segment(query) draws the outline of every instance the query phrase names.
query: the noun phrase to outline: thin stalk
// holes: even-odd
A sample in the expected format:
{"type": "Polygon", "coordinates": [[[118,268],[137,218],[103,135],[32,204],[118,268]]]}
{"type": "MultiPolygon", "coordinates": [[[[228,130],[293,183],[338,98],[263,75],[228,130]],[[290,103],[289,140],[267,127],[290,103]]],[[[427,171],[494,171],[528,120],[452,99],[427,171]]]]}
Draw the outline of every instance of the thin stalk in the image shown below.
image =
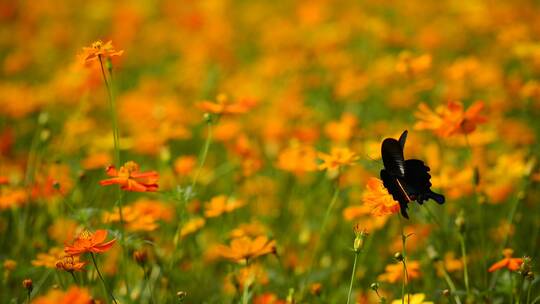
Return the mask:
{"type": "Polygon", "coordinates": [[[31,289],[28,288],[27,291],[27,304],[30,304],[31,296],[31,289]]]}
{"type": "Polygon", "coordinates": [[[470,295],[469,278],[468,274],[467,257],[466,248],[466,244],[465,239],[462,233],[460,233],[460,241],[462,257],[463,269],[464,275],[464,279],[467,296],[468,298],[470,295]]]}
{"type": "Polygon", "coordinates": [[[99,269],[96,262],[95,257],[93,252],[91,252],[91,257],[95,268],[102,283],[105,289],[115,304],[118,304],[112,292],[107,286],[99,269]]]}
{"type": "MultiPolygon", "coordinates": [[[[212,140],[212,122],[209,118],[207,121],[207,134],[205,142],[202,149],[200,153],[200,159],[199,164],[192,181],[190,189],[189,188],[190,193],[194,193],[194,188],[196,184],[203,166],[204,166],[209,150],[212,140]]],[[[175,234],[173,238],[173,245],[175,249],[176,249],[180,240],[180,236],[182,225],[182,219],[180,218],[177,226],[175,234]]],[[[184,194],[182,198],[185,205],[189,202],[190,195],[184,194]]],[[[168,268],[172,268],[175,258],[174,253],[168,268]]]]}
{"type": "Polygon", "coordinates": [[[151,284],[149,276],[149,273],[143,266],[144,278],[146,282],[147,287],[150,294],[150,303],[155,303],[153,293],[151,284]]]}
{"type": "Polygon", "coordinates": [[[456,289],[455,285],[451,278],[444,267],[444,266],[441,267],[443,274],[443,276],[446,282],[449,287],[452,294],[453,296],[454,294],[454,300],[456,304],[461,304],[461,300],[460,299],[456,294],[455,296],[456,289]]]}
{"type": "Polygon", "coordinates": [[[212,121],[208,119],[207,124],[207,134],[205,142],[203,148],[199,165],[195,173],[191,186],[191,190],[192,192],[198,179],[203,166],[206,160],[211,143],[212,139],[212,121]]]}
{"type": "MultiPolygon", "coordinates": [[[[102,77],[108,94],[110,113],[112,124],[115,164],[116,168],[120,168],[121,164],[120,147],[119,131],[116,102],[112,87],[112,69],[109,69],[109,78],[107,77],[104,66],[102,56],[98,55],[102,77]]],[[[123,269],[124,279],[128,296],[131,295],[130,287],[127,274],[125,261],[129,260],[125,244],[124,220],[123,213],[123,202],[124,194],[122,190],[118,189],[117,191],[118,199],[117,203],[120,222],[120,227],[121,243],[123,250],[126,254],[126,259],[122,259],[121,265],[123,269]]]]}
{"type": "Polygon", "coordinates": [[[402,257],[403,271],[402,292],[402,304],[406,303],[405,302],[405,292],[407,288],[407,303],[410,303],[410,295],[408,291],[408,285],[409,281],[408,276],[408,272],[406,262],[406,240],[407,238],[404,233],[404,229],[401,217],[401,214],[398,214],[401,231],[402,249],[402,257]]]}
{"type": "Polygon", "coordinates": [[[70,273],[76,285],[79,285],[78,281],[73,271],[70,271],[70,273]]]}
{"type": "Polygon", "coordinates": [[[527,294],[526,304],[529,304],[530,302],[532,288],[532,284],[533,284],[532,280],[530,281],[529,282],[527,294]]]}
{"type": "Polygon", "coordinates": [[[348,304],[350,303],[350,301],[352,293],[353,285],[356,271],[358,256],[359,256],[359,252],[355,252],[355,258],[354,260],[352,272],[350,282],[348,294],[347,303],[348,304]]]}
{"type": "Polygon", "coordinates": [[[521,304],[521,300],[523,287],[525,280],[524,276],[522,275],[520,275],[521,281],[517,284],[518,286],[516,287],[520,290],[517,291],[517,304],[521,304]]]}

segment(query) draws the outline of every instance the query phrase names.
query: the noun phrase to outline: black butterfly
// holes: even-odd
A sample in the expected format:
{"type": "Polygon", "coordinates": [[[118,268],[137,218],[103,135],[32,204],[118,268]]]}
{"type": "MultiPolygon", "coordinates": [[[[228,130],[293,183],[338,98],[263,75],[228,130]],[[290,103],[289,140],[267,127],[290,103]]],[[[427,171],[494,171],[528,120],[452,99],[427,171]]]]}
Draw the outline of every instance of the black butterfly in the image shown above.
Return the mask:
{"type": "Polygon", "coordinates": [[[416,201],[421,204],[431,198],[441,205],[446,201],[444,196],[431,191],[431,184],[430,180],[431,176],[428,172],[431,169],[425,165],[423,161],[416,159],[411,159],[405,160],[403,151],[408,132],[406,129],[400,136],[399,141],[393,138],[386,138],[383,142],[381,148],[381,152],[384,168],[379,173],[385,187],[393,197],[393,199],[399,202],[401,213],[408,220],[407,205],[410,201],[416,201]]]}

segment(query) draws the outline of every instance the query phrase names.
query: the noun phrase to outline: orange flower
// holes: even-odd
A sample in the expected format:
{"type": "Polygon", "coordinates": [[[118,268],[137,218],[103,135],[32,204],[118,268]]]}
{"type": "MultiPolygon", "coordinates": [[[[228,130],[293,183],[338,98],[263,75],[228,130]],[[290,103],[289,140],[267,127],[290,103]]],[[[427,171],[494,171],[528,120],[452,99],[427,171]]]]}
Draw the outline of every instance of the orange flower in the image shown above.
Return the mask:
{"type": "Polygon", "coordinates": [[[182,176],[188,176],[193,170],[197,164],[197,159],[193,156],[183,156],[178,158],[177,158],[174,163],[174,169],[176,173],[182,176]]]}
{"type": "Polygon", "coordinates": [[[86,253],[102,253],[110,249],[115,243],[116,239],[113,239],[107,242],[104,242],[108,234],[107,230],[97,230],[94,234],[87,230],[83,230],[75,239],[72,245],[66,245],[64,250],[67,254],[72,255],[78,255],[86,253]]]}
{"type": "Polygon", "coordinates": [[[371,213],[376,216],[383,216],[388,215],[399,212],[399,205],[388,192],[384,186],[381,180],[373,177],[368,180],[367,185],[367,190],[364,192],[362,197],[363,203],[371,208],[371,213]]]}
{"type": "Polygon", "coordinates": [[[187,221],[182,227],[180,232],[180,236],[183,238],[197,231],[202,228],[205,224],[206,222],[204,218],[197,217],[187,221]]]}
{"type": "Polygon", "coordinates": [[[305,145],[301,145],[297,143],[293,143],[290,147],[286,148],[279,154],[277,163],[276,165],[279,169],[291,172],[298,175],[308,172],[314,171],[317,169],[316,158],[317,155],[315,150],[310,146],[305,145]]]}
{"type": "MultiPolygon", "coordinates": [[[[399,263],[390,264],[385,267],[385,273],[378,276],[378,280],[385,282],[392,283],[398,282],[402,279],[403,275],[403,266],[400,261],[399,263]]],[[[418,261],[407,261],[408,279],[412,280],[420,277],[420,265],[418,261]]]]}
{"type": "Polygon", "coordinates": [[[101,59],[105,59],[116,56],[121,56],[124,51],[122,50],[118,51],[114,49],[111,41],[104,43],[100,40],[92,43],[91,47],[83,47],[83,52],[80,57],[84,60],[84,63],[89,63],[96,60],[101,59]]]}
{"type": "Polygon", "coordinates": [[[398,61],[396,64],[396,71],[402,74],[413,76],[421,73],[426,71],[430,69],[432,64],[432,58],[430,54],[425,54],[415,57],[408,51],[404,51],[399,54],[398,61]]]}
{"type": "Polygon", "coordinates": [[[31,262],[32,265],[37,266],[41,266],[52,269],[56,268],[57,261],[61,259],[65,254],[63,249],[62,251],[62,248],[55,247],[51,247],[47,253],[41,253],[37,254],[36,259],[31,262]]]}
{"type": "Polygon", "coordinates": [[[55,263],[56,268],[62,270],[69,272],[71,272],[82,271],[87,262],[82,261],[81,263],[79,256],[65,255],[55,263]]]}
{"type": "Polygon", "coordinates": [[[32,301],[33,304],[84,304],[93,303],[94,301],[89,292],[86,288],[81,288],[74,286],[70,287],[68,291],[62,291],[55,289],[51,290],[44,296],[39,297],[32,301]]]}
{"type": "Polygon", "coordinates": [[[231,241],[230,246],[218,245],[219,250],[221,257],[232,260],[237,262],[246,261],[246,262],[250,259],[276,252],[276,244],[275,240],[270,240],[265,236],[259,236],[253,239],[246,236],[247,237],[236,238],[231,241]]]}
{"type": "Polygon", "coordinates": [[[205,206],[205,216],[208,218],[218,217],[222,214],[231,212],[245,205],[243,201],[238,200],[229,198],[224,195],[220,195],[211,199],[205,206]]]}
{"type": "Polygon", "coordinates": [[[323,153],[319,152],[318,156],[323,162],[318,167],[319,170],[327,170],[331,172],[337,172],[341,167],[350,165],[354,163],[358,158],[357,154],[349,149],[343,147],[339,148],[334,146],[331,150],[330,154],[323,153]]]}
{"type": "Polygon", "coordinates": [[[326,124],[324,129],[325,133],[332,141],[337,142],[345,142],[351,139],[354,133],[354,130],[357,124],[357,120],[355,116],[349,113],[344,113],[339,121],[331,121],[326,124]]]}
{"type": "MultiPolygon", "coordinates": [[[[162,202],[153,200],[141,199],[134,203],[126,206],[122,209],[123,215],[123,221],[125,226],[128,231],[153,231],[159,227],[158,221],[161,220],[169,221],[172,217],[173,211],[171,207],[162,202]]],[[[104,223],[116,222],[120,222],[120,214],[118,210],[105,213],[104,218],[104,223]]]]}
{"type": "Polygon", "coordinates": [[[231,102],[225,94],[219,94],[216,99],[216,102],[208,101],[203,101],[198,103],[197,106],[202,110],[206,112],[221,115],[225,115],[240,114],[248,112],[252,108],[256,105],[256,101],[249,99],[244,99],[237,102],[231,102]]]}
{"type": "Polygon", "coordinates": [[[106,169],[107,175],[111,176],[112,178],[100,181],[100,185],[105,186],[115,184],[121,185],[121,189],[123,190],[135,192],[155,192],[158,188],[157,182],[159,177],[158,173],[154,171],[146,172],[139,172],[139,165],[132,161],[128,161],[118,170],[116,170],[115,166],[110,166],[106,169]]]}
{"type": "Polygon", "coordinates": [[[489,272],[493,272],[500,269],[505,268],[509,270],[514,271],[518,270],[523,262],[523,258],[512,258],[513,250],[508,248],[507,248],[503,250],[503,254],[504,258],[501,260],[493,264],[488,270],[489,272]]]}
{"type": "Polygon", "coordinates": [[[419,121],[415,125],[415,129],[420,130],[431,130],[437,135],[444,138],[457,134],[470,134],[476,129],[477,125],[486,122],[486,117],[479,115],[484,106],[484,102],[478,101],[473,104],[465,111],[462,103],[453,101],[450,101],[446,107],[442,106],[437,107],[435,111],[431,110],[426,104],[421,103],[415,115],[419,121]]]}

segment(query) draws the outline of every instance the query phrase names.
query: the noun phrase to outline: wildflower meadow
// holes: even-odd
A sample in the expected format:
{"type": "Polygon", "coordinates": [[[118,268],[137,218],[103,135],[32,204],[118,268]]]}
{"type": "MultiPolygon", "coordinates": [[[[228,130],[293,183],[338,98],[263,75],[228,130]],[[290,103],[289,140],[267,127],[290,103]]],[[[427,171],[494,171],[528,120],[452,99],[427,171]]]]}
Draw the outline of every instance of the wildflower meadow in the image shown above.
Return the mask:
{"type": "Polygon", "coordinates": [[[0,1],[0,303],[69,304],[251,303],[258,304],[331,303],[445,304],[540,304],[540,145],[540,1],[528,0],[503,1],[339,0],[286,1],[199,0],[39,1],[0,1]]]}

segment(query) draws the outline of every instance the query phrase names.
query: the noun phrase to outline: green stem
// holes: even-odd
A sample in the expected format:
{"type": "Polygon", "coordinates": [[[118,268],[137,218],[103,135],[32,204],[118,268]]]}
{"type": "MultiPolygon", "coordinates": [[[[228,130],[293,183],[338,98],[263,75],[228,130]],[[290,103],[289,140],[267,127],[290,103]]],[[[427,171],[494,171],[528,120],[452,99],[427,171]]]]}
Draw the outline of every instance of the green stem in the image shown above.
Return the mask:
{"type": "Polygon", "coordinates": [[[530,281],[529,282],[527,296],[526,304],[529,304],[530,302],[532,287],[532,280],[530,281]]]}
{"type": "Polygon", "coordinates": [[[30,304],[31,296],[31,291],[29,288],[27,291],[27,304],[30,304]]]}
{"type": "MultiPolygon", "coordinates": [[[[110,114],[112,122],[112,126],[114,146],[114,151],[115,163],[117,170],[121,165],[120,147],[119,130],[116,101],[112,88],[112,70],[109,68],[109,81],[105,71],[101,55],[98,56],[103,80],[107,90],[109,101],[110,114]]],[[[123,211],[123,198],[124,194],[122,190],[118,188],[118,201],[117,201],[120,224],[121,245],[127,256],[127,253],[125,242],[124,222],[123,211]]],[[[127,293],[129,295],[131,294],[130,289],[127,272],[127,268],[125,262],[130,258],[126,256],[126,259],[122,259],[121,265],[123,269],[124,279],[126,287],[127,293]]]]}
{"type": "Polygon", "coordinates": [[[354,260],[352,272],[350,282],[348,294],[347,303],[348,304],[350,303],[351,296],[352,294],[353,285],[356,271],[357,262],[359,254],[359,252],[355,252],[355,258],[354,260]]]}
{"type": "Polygon", "coordinates": [[[462,258],[463,265],[464,279],[466,289],[467,297],[471,296],[470,295],[469,279],[468,272],[466,246],[465,238],[463,234],[461,232],[460,235],[460,239],[462,258]]]}
{"type": "Polygon", "coordinates": [[[70,273],[76,285],[79,285],[78,281],[73,271],[70,271],[70,273]]]}
{"type": "Polygon", "coordinates": [[[212,139],[212,124],[211,120],[208,120],[207,125],[207,136],[203,148],[200,160],[199,165],[195,173],[191,186],[191,190],[192,192],[194,188],[198,179],[203,166],[206,160],[211,143],[212,139]]]}
{"type": "Polygon", "coordinates": [[[401,217],[401,214],[398,214],[400,225],[401,230],[402,248],[402,257],[403,271],[402,292],[402,304],[404,304],[405,300],[405,292],[407,288],[407,303],[410,303],[410,296],[408,290],[408,272],[406,264],[406,240],[407,238],[404,233],[404,229],[401,217]]]}
{"type": "Polygon", "coordinates": [[[112,292],[107,286],[99,269],[96,262],[95,257],[93,252],[91,252],[91,257],[95,268],[102,283],[105,289],[109,294],[109,295],[115,304],[118,304],[112,292]]]}
{"type": "Polygon", "coordinates": [[[455,294],[456,292],[456,288],[454,283],[444,267],[443,265],[441,268],[443,272],[443,276],[446,282],[449,287],[452,294],[453,296],[454,294],[454,300],[456,304],[461,304],[461,301],[459,297],[455,294]]]}
{"type": "Polygon", "coordinates": [[[146,282],[147,287],[150,294],[150,303],[155,303],[153,295],[152,287],[150,281],[149,274],[143,266],[144,278],[146,282]]]}

